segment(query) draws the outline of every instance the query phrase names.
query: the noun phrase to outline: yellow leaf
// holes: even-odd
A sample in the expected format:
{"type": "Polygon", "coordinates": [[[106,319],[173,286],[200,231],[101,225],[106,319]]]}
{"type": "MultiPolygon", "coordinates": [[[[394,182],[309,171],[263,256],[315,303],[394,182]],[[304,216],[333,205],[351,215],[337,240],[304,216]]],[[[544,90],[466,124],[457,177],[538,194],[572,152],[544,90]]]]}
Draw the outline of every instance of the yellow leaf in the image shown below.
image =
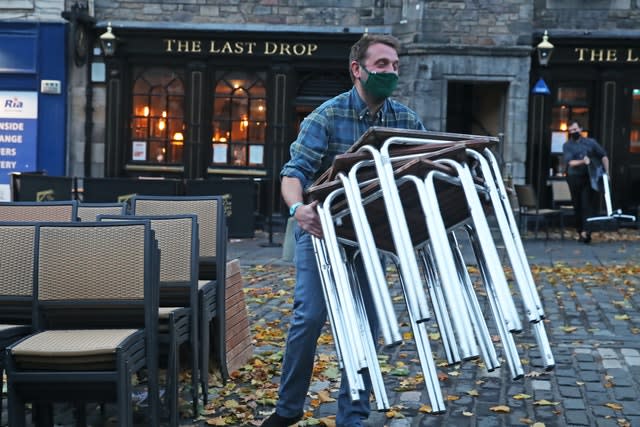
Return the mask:
{"type": "Polygon", "coordinates": [[[226,424],[226,422],[224,418],[222,417],[215,417],[217,418],[208,419],[205,421],[207,425],[218,426],[225,426],[226,424]]]}
{"type": "Polygon", "coordinates": [[[331,416],[327,417],[324,417],[319,419],[320,422],[326,427],[336,427],[335,418],[335,416],[331,416]]]}
{"type": "Polygon", "coordinates": [[[476,397],[479,396],[479,392],[475,389],[474,389],[467,391],[467,393],[468,395],[476,397]]]}
{"type": "Polygon", "coordinates": [[[455,401],[460,399],[460,397],[459,396],[451,395],[447,395],[446,400],[451,401],[455,401]]]}
{"type": "Polygon", "coordinates": [[[541,422],[537,422],[533,424],[532,427],[545,427],[545,424],[541,422]]]}
{"type": "Polygon", "coordinates": [[[512,397],[517,400],[522,400],[531,398],[531,396],[527,394],[524,394],[520,393],[522,394],[517,394],[512,397]]]}
{"type": "Polygon", "coordinates": [[[624,407],[620,404],[616,403],[608,403],[604,405],[612,409],[617,410],[622,410],[623,408],[624,407]]]}
{"type": "Polygon", "coordinates": [[[463,411],[462,414],[464,416],[470,417],[474,415],[473,412],[465,411],[463,411]]]}
{"type": "Polygon", "coordinates": [[[563,332],[569,333],[573,332],[577,330],[577,327],[573,326],[566,326],[562,328],[565,331],[563,332]]]}
{"type": "Polygon", "coordinates": [[[616,315],[613,317],[617,320],[629,320],[630,318],[631,317],[627,314],[622,314],[624,315],[616,315]]]}
{"type": "Polygon", "coordinates": [[[428,335],[430,339],[435,341],[440,339],[440,334],[437,332],[433,332],[428,335]]]}
{"type": "Polygon", "coordinates": [[[318,393],[319,400],[323,403],[331,402],[335,402],[336,400],[330,396],[330,392],[327,390],[323,390],[318,393]]]}
{"type": "Polygon", "coordinates": [[[509,413],[511,408],[505,405],[499,405],[497,406],[491,407],[490,410],[494,412],[505,413],[509,413]]]}
{"type": "Polygon", "coordinates": [[[403,335],[403,339],[407,341],[413,339],[413,335],[412,332],[404,332],[403,335]]]}
{"type": "Polygon", "coordinates": [[[534,405],[541,406],[554,406],[559,404],[559,402],[552,402],[545,399],[543,399],[534,402],[534,405]]]}
{"type": "Polygon", "coordinates": [[[419,412],[426,413],[432,413],[432,411],[433,411],[431,406],[427,404],[420,405],[419,412]]]}

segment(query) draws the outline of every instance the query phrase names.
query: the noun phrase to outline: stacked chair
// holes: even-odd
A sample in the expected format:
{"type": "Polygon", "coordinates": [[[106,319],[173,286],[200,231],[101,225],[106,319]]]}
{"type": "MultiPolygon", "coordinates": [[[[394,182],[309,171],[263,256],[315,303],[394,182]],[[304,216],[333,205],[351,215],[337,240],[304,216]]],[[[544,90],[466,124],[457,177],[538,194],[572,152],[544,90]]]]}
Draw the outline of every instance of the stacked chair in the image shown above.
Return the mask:
{"type": "Polygon", "coordinates": [[[498,142],[495,138],[446,133],[416,131],[374,127],[368,130],[345,154],[337,156],[331,168],[321,175],[307,191],[308,199],[319,201],[318,208],[324,239],[312,238],[331,324],[341,366],[345,371],[354,401],[364,387],[364,375],[370,376],[379,411],[389,409],[389,404],[362,296],[355,269],[355,257],[362,257],[384,343],[394,345],[403,342],[385,274],[385,259],[396,264],[400,284],[433,412],[443,412],[445,408],[427,333],[426,322],[433,319],[437,322],[447,360],[451,364],[481,357],[489,372],[501,366],[487,323],[492,322],[501,337],[503,352],[514,380],[525,375],[513,336],[524,329],[486,216],[494,215],[511,266],[526,320],[535,336],[545,368],[552,369],[555,363],[543,324],[544,313],[526,257],[497,162],[490,149],[498,142]],[[485,316],[467,268],[456,232],[464,232],[467,236],[485,288],[490,311],[485,316]]]}
{"type": "Polygon", "coordinates": [[[106,202],[102,203],[94,202],[96,203],[88,202],[78,202],[77,209],[77,220],[84,222],[96,221],[99,215],[125,215],[127,212],[127,206],[126,202],[114,202],[108,203],[106,202]]]}
{"type": "Polygon", "coordinates": [[[211,336],[213,338],[214,360],[218,363],[223,379],[228,379],[229,375],[226,362],[225,291],[227,230],[223,196],[156,196],[134,195],[131,200],[131,212],[134,216],[194,214],[197,218],[199,247],[197,312],[199,317],[198,324],[200,353],[198,357],[200,366],[199,376],[201,383],[203,399],[207,404],[211,336]]]}
{"type": "MultiPolygon", "coordinates": [[[[145,369],[148,377],[148,425],[159,425],[158,350],[159,268],[159,250],[148,220],[111,222],[38,223],[35,227],[32,324],[29,335],[7,346],[5,355],[9,400],[9,425],[17,427],[25,425],[26,402],[32,402],[38,425],[53,425],[52,404],[56,402],[117,402],[118,426],[133,426],[133,413],[131,401],[132,376],[145,369]]],[[[85,415],[80,407],[79,416],[85,415]]]]}
{"type": "MultiPolygon", "coordinates": [[[[5,348],[10,344],[27,335],[31,332],[31,327],[33,275],[33,266],[34,260],[36,223],[20,223],[14,222],[12,223],[0,223],[0,248],[12,248],[3,252],[3,258],[0,264],[0,322],[0,390],[3,386],[4,358],[5,348]]],[[[2,406],[2,393],[0,393],[0,409],[2,406]]],[[[2,421],[0,416],[0,425],[2,421]]]]}
{"type": "Polygon", "coordinates": [[[198,224],[196,215],[151,216],[97,215],[99,221],[148,220],[155,234],[161,254],[160,265],[159,339],[161,355],[166,355],[167,363],[167,391],[166,406],[169,410],[170,425],[177,426],[179,412],[178,403],[179,397],[180,345],[190,342],[191,367],[191,387],[193,418],[198,416],[198,376],[199,366],[198,359],[199,349],[197,289],[198,279],[198,224]]]}

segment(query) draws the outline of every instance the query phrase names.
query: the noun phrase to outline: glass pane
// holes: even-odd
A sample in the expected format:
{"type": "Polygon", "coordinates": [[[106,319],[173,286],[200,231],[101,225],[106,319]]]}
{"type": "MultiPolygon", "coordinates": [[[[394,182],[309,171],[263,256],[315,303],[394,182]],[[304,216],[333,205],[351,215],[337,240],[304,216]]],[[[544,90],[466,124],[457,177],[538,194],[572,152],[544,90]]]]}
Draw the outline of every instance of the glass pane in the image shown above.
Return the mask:
{"type": "Polygon", "coordinates": [[[212,135],[213,133],[212,140],[214,142],[220,142],[224,143],[228,142],[231,134],[228,121],[214,121],[212,128],[212,135]]]}
{"type": "Polygon", "coordinates": [[[266,120],[266,114],[265,99],[252,99],[250,102],[250,110],[251,120],[262,121],[266,120]]]}
{"type": "Polygon", "coordinates": [[[557,103],[561,104],[578,105],[584,105],[589,103],[587,88],[582,87],[559,87],[557,90],[557,103]]]}
{"type": "Polygon", "coordinates": [[[631,119],[630,138],[629,151],[632,153],[640,153],[640,88],[634,88],[632,91],[632,100],[631,119]]]}
{"type": "Polygon", "coordinates": [[[231,102],[229,98],[223,98],[218,98],[214,100],[214,115],[213,120],[230,119],[230,104],[231,102]]]}
{"type": "Polygon", "coordinates": [[[133,96],[133,115],[136,116],[145,116],[145,117],[149,115],[148,98],[145,94],[144,96],[133,96]]]}
{"type": "Polygon", "coordinates": [[[140,78],[135,81],[133,89],[134,94],[135,93],[148,93],[150,90],[150,86],[148,82],[144,79],[140,78]]]}
{"type": "Polygon", "coordinates": [[[237,121],[233,121],[231,129],[231,142],[245,142],[247,139],[248,120],[241,120],[237,121]]]}
{"type": "Polygon", "coordinates": [[[266,97],[266,90],[263,82],[261,81],[257,81],[250,89],[250,96],[253,98],[263,97],[262,98],[266,97]]]}
{"type": "Polygon", "coordinates": [[[250,142],[256,142],[265,143],[266,127],[264,122],[249,122],[249,134],[248,138],[250,142]]]}
{"type": "Polygon", "coordinates": [[[551,128],[554,130],[560,130],[565,131],[568,127],[569,113],[570,111],[568,107],[563,105],[564,106],[554,107],[552,109],[552,115],[551,128]]]}
{"type": "Polygon", "coordinates": [[[152,141],[149,144],[148,160],[153,163],[166,163],[166,150],[164,142],[152,141]]]}
{"type": "Polygon", "coordinates": [[[167,123],[166,119],[162,118],[156,118],[150,120],[151,127],[150,130],[152,137],[162,137],[166,136],[167,132],[167,123]]]}
{"type": "Polygon", "coordinates": [[[571,120],[574,120],[578,121],[583,129],[588,130],[589,128],[589,108],[585,107],[573,107],[571,113],[571,120]]]}
{"type": "Polygon", "coordinates": [[[132,137],[135,139],[148,139],[148,119],[144,118],[137,118],[132,120],[132,137]]]}
{"type": "Polygon", "coordinates": [[[218,94],[224,95],[226,94],[230,95],[232,93],[233,89],[230,84],[229,85],[227,81],[223,80],[222,80],[217,83],[215,90],[215,93],[218,94]]]}
{"type": "MultiPolygon", "coordinates": [[[[248,109],[248,98],[234,97],[231,106],[231,118],[236,120],[241,119],[247,119],[248,109]]],[[[245,97],[247,92],[242,91],[238,91],[235,93],[242,93],[245,97]]]]}
{"type": "Polygon", "coordinates": [[[246,145],[232,144],[231,147],[231,164],[235,166],[246,166],[246,145]]]}

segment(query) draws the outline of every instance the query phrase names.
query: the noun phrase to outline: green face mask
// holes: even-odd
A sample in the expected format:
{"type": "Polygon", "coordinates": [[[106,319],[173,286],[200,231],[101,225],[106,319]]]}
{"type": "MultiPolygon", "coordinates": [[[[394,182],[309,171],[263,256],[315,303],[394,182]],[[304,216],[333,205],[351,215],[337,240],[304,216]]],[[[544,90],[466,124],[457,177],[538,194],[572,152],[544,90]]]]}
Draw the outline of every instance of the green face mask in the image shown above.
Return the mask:
{"type": "Polygon", "coordinates": [[[368,76],[366,81],[361,81],[365,90],[377,100],[383,100],[387,98],[392,94],[396,87],[399,79],[397,73],[381,73],[371,72],[364,67],[361,63],[360,66],[367,72],[368,76]]]}

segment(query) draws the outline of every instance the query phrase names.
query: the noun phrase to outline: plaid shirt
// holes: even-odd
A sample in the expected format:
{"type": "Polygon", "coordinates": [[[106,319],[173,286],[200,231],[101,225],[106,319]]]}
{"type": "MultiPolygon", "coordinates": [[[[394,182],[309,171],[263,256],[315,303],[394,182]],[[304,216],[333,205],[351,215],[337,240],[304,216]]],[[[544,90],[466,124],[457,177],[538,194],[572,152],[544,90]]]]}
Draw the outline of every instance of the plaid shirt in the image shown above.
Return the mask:
{"type": "Polygon", "coordinates": [[[331,166],[334,156],[346,152],[349,147],[354,144],[369,127],[376,126],[421,130],[425,129],[415,112],[397,101],[387,99],[378,113],[373,116],[369,113],[366,105],[359,95],[355,87],[349,91],[341,94],[332,99],[325,102],[305,118],[301,125],[297,139],[290,146],[291,159],[282,168],[280,176],[297,177],[305,190],[323,172],[331,166]]]}

